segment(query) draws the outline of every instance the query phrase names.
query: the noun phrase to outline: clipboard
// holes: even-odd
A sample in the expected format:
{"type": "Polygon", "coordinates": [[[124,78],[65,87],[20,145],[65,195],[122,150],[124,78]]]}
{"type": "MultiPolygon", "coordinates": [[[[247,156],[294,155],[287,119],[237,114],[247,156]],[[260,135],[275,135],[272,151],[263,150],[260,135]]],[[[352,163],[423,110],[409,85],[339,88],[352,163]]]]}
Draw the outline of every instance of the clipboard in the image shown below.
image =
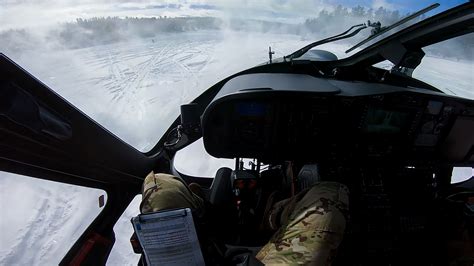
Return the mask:
{"type": "Polygon", "coordinates": [[[205,265],[196,232],[192,216],[191,210],[187,208],[183,209],[164,211],[148,214],[142,214],[132,218],[131,221],[138,239],[143,251],[148,266],[161,265],[205,265]]]}

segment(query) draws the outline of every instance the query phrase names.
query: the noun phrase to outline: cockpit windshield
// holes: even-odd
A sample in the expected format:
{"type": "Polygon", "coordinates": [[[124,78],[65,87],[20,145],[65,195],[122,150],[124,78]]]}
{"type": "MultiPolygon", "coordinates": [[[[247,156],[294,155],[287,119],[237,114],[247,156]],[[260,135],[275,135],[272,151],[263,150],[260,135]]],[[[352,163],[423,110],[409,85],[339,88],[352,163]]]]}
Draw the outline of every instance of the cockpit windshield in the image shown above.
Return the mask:
{"type": "MultiPolygon", "coordinates": [[[[286,56],[311,43],[341,33],[352,25],[365,24],[380,25],[380,30],[435,3],[428,1],[369,0],[365,1],[244,1],[176,1],[122,1],[118,2],[81,0],[77,1],[8,1],[1,1],[0,18],[0,52],[8,56],[107,129],[138,150],[145,152],[152,148],[179,114],[179,106],[192,100],[219,80],[244,69],[269,61],[269,46],[273,59],[286,56]]],[[[376,27],[369,27],[353,37],[321,45],[316,48],[331,52],[341,59],[352,55],[364,48],[412,24],[465,2],[461,0],[451,1],[439,1],[440,6],[394,28],[376,35],[372,39],[348,53],[350,48],[369,37],[376,27]]],[[[433,56],[460,63],[455,66],[472,68],[472,43],[460,40],[454,44],[463,54],[452,55],[452,49],[438,50],[433,56]]],[[[449,95],[451,90],[448,83],[446,91],[449,95]]]]}

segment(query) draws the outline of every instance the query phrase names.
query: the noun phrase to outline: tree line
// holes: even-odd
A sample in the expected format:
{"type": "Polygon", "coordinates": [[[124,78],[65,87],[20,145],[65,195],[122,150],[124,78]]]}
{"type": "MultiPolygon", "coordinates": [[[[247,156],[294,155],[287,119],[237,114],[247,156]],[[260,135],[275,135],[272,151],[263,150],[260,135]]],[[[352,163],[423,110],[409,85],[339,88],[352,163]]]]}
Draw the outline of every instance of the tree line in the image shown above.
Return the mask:
{"type": "MultiPolygon", "coordinates": [[[[270,32],[275,33],[295,34],[305,36],[315,40],[337,34],[356,24],[365,23],[369,20],[373,22],[379,21],[383,27],[390,25],[408,15],[395,10],[388,10],[382,7],[375,9],[358,6],[349,8],[340,5],[332,10],[322,10],[313,18],[308,18],[303,23],[293,24],[253,19],[226,19],[211,17],[168,17],[164,16],[144,18],[134,17],[97,17],[86,19],[79,18],[72,22],[64,23],[50,29],[45,34],[23,29],[14,29],[0,32],[0,46],[3,52],[20,52],[27,49],[33,49],[37,46],[41,47],[74,49],[125,41],[136,38],[152,38],[163,33],[174,33],[204,30],[214,30],[229,29],[239,31],[270,32]]],[[[456,53],[462,54],[461,58],[474,59],[471,45],[474,41],[474,33],[450,42],[450,45],[440,45],[436,47],[430,47],[430,52],[444,56],[454,57],[456,53]]],[[[367,37],[367,33],[363,32],[354,38],[350,39],[351,43],[367,37]]],[[[414,23],[425,18],[421,16],[410,23],[414,23]]]]}
{"type": "MultiPolygon", "coordinates": [[[[316,18],[309,18],[304,21],[304,26],[311,31],[326,34],[335,33],[335,31],[354,25],[364,23],[368,21],[377,22],[375,21],[381,22],[382,26],[387,26],[392,24],[404,17],[409,15],[409,13],[403,15],[397,10],[392,11],[381,7],[377,9],[369,8],[368,9],[359,5],[355,7],[349,8],[338,5],[333,11],[321,10],[316,18]]],[[[418,20],[426,18],[424,16],[420,16],[418,20]]]]}
{"type": "Polygon", "coordinates": [[[171,33],[204,30],[215,30],[220,28],[219,22],[216,18],[208,17],[168,17],[156,17],[146,18],[128,17],[124,18],[114,17],[96,17],[88,19],[78,19],[74,22],[64,24],[62,28],[59,30],[58,35],[60,42],[70,48],[78,48],[103,44],[107,44],[121,41],[125,41],[134,38],[148,38],[157,36],[160,33],[171,33]]]}

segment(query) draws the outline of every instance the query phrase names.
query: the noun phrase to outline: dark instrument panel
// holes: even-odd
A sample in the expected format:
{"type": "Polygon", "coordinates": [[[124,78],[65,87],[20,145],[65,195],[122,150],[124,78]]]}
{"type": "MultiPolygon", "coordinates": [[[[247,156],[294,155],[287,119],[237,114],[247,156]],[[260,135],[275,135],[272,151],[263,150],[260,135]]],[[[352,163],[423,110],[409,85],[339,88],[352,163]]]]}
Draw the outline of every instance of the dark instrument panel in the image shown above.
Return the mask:
{"type": "Polygon", "coordinates": [[[442,160],[452,162],[473,162],[474,108],[472,101],[431,93],[401,88],[397,91],[375,94],[352,95],[322,93],[306,91],[248,90],[226,95],[214,100],[205,112],[202,119],[204,143],[207,151],[213,156],[228,158],[242,157],[269,160],[287,160],[311,158],[313,160],[339,160],[343,159],[372,160],[398,159],[411,161],[442,160]]]}

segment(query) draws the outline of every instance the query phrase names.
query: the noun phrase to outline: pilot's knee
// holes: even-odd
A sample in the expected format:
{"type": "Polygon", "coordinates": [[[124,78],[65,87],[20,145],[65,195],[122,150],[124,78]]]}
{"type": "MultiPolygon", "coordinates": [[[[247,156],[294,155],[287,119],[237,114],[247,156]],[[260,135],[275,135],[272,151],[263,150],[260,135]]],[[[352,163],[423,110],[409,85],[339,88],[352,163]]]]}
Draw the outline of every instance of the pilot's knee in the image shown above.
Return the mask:
{"type": "Polygon", "coordinates": [[[306,193],[305,197],[315,200],[319,201],[323,198],[323,201],[328,200],[331,202],[337,203],[337,207],[343,209],[348,209],[349,201],[349,190],[346,185],[336,182],[328,182],[318,182],[306,193]]]}
{"type": "Polygon", "coordinates": [[[289,218],[288,223],[289,225],[298,227],[302,224],[304,224],[303,228],[310,228],[324,231],[328,231],[339,234],[343,234],[347,218],[349,199],[349,193],[347,188],[345,185],[335,182],[319,182],[306,192],[303,198],[297,202],[295,208],[289,218]]]}
{"type": "Polygon", "coordinates": [[[160,174],[155,174],[152,172],[145,178],[143,186],[142,197],[142,202],[140,207],[141,213],[147,213],[171,209],[188,208],[194,209],[199,208],[202,204],[202,200],[195,196],[191,192],[182,181],[171,175],[159,173],[160,174]]]}

